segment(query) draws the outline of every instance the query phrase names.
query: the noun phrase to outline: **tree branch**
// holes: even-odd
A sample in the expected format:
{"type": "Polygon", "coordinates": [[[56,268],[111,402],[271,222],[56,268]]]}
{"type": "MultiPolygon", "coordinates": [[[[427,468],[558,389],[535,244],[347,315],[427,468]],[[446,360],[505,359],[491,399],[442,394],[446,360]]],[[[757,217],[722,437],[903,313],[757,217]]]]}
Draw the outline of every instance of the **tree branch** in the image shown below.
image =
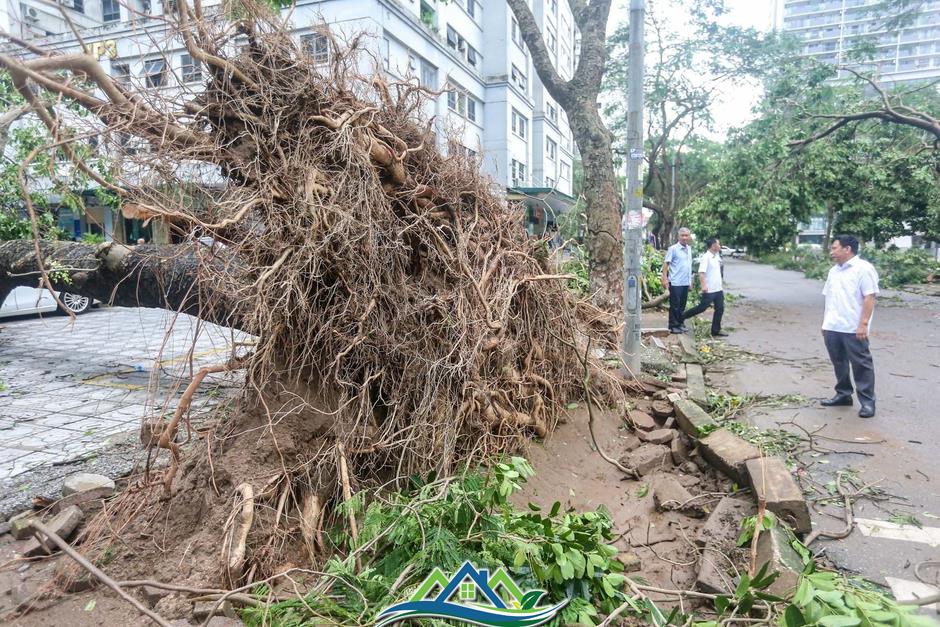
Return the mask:
{"type": "Polygon", "coordinates": [[[561,78],[554,65],[535,18],[526,0],[506,0],[517,20],[522,37],[531,55],[533,64],[541,81],[552,97],[564,107],[569,100],[569,82],[561,78]]]}

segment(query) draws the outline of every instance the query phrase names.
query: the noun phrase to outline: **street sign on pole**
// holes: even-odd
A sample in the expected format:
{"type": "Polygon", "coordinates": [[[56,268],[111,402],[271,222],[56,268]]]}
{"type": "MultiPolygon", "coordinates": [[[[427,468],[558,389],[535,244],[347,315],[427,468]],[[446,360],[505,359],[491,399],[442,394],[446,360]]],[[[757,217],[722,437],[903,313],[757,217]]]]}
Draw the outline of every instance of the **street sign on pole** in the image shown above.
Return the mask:
{"type": "Polygon", "coordinates": [[[642,292],[640,282],[642,278],[641,256],[642,240],[642,186],[640,180],[640,169],[644,155],[643,125],[644,39],[645,0],[630,0],[630,27],[628,57],[628,123],[629,153],[624,223],[624,322],[621,355],[624,364],[634,375],[639,375],[641,366],[641,322],[642,292]]]}

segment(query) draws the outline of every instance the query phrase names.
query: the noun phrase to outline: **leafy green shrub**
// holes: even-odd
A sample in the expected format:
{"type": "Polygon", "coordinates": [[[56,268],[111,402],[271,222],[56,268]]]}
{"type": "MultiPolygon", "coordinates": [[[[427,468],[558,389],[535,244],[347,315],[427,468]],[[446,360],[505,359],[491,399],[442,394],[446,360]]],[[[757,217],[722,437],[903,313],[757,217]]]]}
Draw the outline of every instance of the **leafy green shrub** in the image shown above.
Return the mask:
{"type": "MultiPolygon", "coordinates": [[[[575,293],[585,297],[590,295],[590,286],[587,251],[582,247],[572,243],[568,248],[570,256],[562,265],[561,271],[566,274],[571,274],[575,277],[569,280],[568,288],[575,293]]],[[[664,257],[664,253],[647,244],[641,257],[642,277],[644,284],[644,299],[654,299],[665,291],[661,279],[664,257]]]]}
{"type": "MultiPolygon", "coordinates": [[[[22,215],[17,210],[6,208],[0,208],[0,241],[23,239],[31,239],[33,235],[30,220],[22,215]]],[[[50,211],[37,214],[40,237],[44,239],[63,239],[68,235],[58,227],[55,218],[50,211]]]]}
{"type": "MultiPolygon", "coordinates": [[[[456,570],[467,560],[492,570],[503,567],[522,588],[546,590],[552,602],[571,599],[560,615],[560,622],[593,625],[598,612],[609,613],[624,601],[622,565],[613,559],[618,552],[610,543],[612,522],[606,510],[580,513],[563,510],[557,501],[546,514],[531,502],[526,510],[517,509],[508,500],[534,472],[526,460],[515,457],[485,473],[470,472],[458,478],[413,478],[408,491],[381,495],[363,509],[361,492],[341,506],[340,514],[354,511],[362,523],[357,545],[348,548],[361,549],[360,560],[365,568],[357,571],[355,557],[332,557],[321,569],[333,578],[322,593],[265,607],[245,608],[243,616],[250,625],[273,624],[285,627],[324,623],[343,625],[370,624],[381,609],[410,596],[436,566],[447,572],[456,570]],[[404,584],[393,588],[404,572],[404,584]]],[[[349,539],[344,528],[329,534],[338,547],[349,539]]]]}
{"type": "Polygon", "coordinates": [[[101,244],[106,241],[104,236],[100,234],[88,232],[84,232],[81,237],[81,242],[89,244],[101,244]]]}
{"type": "MultiPolygon", "coordinates": [[[[882,250],[863,248],[860,256],[874,265],[879,275],[881,288],[895,288],[914,283],[922,283],[932,279],[940,278],[940,263],[926,251],[921,249],[900,249],[882,250]]],[[[825,279],[832,264],[825,251],[806,246],[800,246],[795,248],[767,254],[760,257],[760,261],[782,269],[800,271],[808,278],[825,279]]]]}

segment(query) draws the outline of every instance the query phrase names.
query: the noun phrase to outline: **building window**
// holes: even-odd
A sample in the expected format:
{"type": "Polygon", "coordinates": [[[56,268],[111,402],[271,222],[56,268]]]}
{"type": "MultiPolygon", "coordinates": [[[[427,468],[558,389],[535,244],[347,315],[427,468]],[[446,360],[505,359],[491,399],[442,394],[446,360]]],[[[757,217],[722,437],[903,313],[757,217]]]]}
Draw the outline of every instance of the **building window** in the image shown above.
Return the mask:
{"type": "Polygon", "coordinates": [[[511,19],[511,35],[512,41],[521,47],[524,45],[517,19],[516,19],[514,15],[511,19]]]}
{"type": "Polygon", "coordinates": [[[557,143],[553,140],[549,138],[546,138],[546,155],[549,160],[555,161],[557,154],[557,143]]]}
{"type": "Polygon", "coordinates": [[[560,180],[566,180],[571,181],[571,165],[565,162],[563,160],[560,165],[560,180]]]}
{"type": "Polygon", "coordinates": [[[527,181],[526,165],[514,159],[511,162],[511,184],[514,186],[524,186],[527,181]]]}
{"type": "Polygon", "coordinates": [[[84,0],[71,0],[72,9],[79,13],[84,13],[84,0]]]}
{"type": "Polygon", "coordinates": [[[111,73],[117,83],[124,85],[129,85],[131,73],[129,65],[125,63],[116,63],[112,62],[111,67],[111,73]]]}
{"type": "Polygon", "coordinates": [[[390,41],[387,37],[383,37],[381,45],[381,54],[383,61],[384,68],[389,71],[390,67],[390,41]]]}
{"type": "Polygon", "coordinates": [[[557,124],[558,120],[558,114],[557,105],[551,102],[547,103],[547,115],[549,119],[557,124]]]}
{"type": "Polygon", "coordinates": [[[466,10],[468,14],[472,19],[476,17],[476,0],[467,0],[466,5],[466,10]]]}
{"type": "Polygon", "coordinates": [[[462,89],[454,85],[449,85],[447,95],[448,108],[459,115],[471,121],[476,122],[478,113],[477,101],[462,89]]]}
{"type": "Polygon", "coordinates": [[[301,41],[304,49],[308,54],[312,56],[315,63],[325,63],[329,62],[330,52],[329,38],[325,34],[319,33],[314,33],[301,36],[301,41]]]}
{"type": "Polygon", "coordinates": [[[438,89],[437,78],[437,68],[429,63],[422,60],[421,65],[421,84],[426,87],[433,89],[438,89]]]}
{"type": "Polygon", "coordinates": [[[191,83],[200,82],[202,79],[202,71],[201,64],[189,54],[183,54],[181,57],[181,78],[184,83],[191,83]]]}
{"type": "Polygon", "coordinates": [[[466,56],[468,64],[474,67],[477,67],[480,59],[480,56],[476,49],[468,45],[467,48],[467,56],[466,56]]]}
{"type": "Polygon", "coordinates": [[[548,4],[549,8],[549,11],[551,15],[556,15],[558,10],[558,7],[557,0],[549,0],[548,4]]]}
{"type": "Polygon", "coordinates": [[[429,28],[435,29],[436,32],[437,20],[436,11],[428,4],[422,1],[420,5],[420,20],[429,28]]]}
{"type": "Polygon", "coordinates": [[[523,139],[527,139],[527,127],[528,119],[516,110],[512,109],[511,122],[512,132],[523,139]]]}
{"type": "Polygon", "coordinates": [[[446,31],[446,39],[448,46],[455,50],[459,49],[458,48],[458,40],[460,39],[455,29],[448,24],[446,31]]]}
{"type": "Polygon", "coordinates": [[[557,38],[555,33],[550,27],[546,27],[546,43],[549,50],[553,52],[553,53],[557,51],[557,38]]]}
{"type": "Polygon", "coordinates": [[[511,71],[511,79],[512,83],[519,87],[522,91],[527,93],[527,78],[525,74],[516,66],[512,64],[511,71]]]}
{"type": "Polygon", "coordinates": [[[166,60],[161,58],[145,61],[144,72],[145,86],[149,88],[165,86],[166,80],[166,60]]]}
{"type": "Polygon", "coordinates": [[[102,5],[102,11],[103,13],[102,18],[105,23],[120,21],[120,6],[117,0],[103,0],[102,5]]]}
{"type": "Polygon", "coordinates": [[[545,176],[547,177],[544,177],[544,183],[545,187],[552,188],[556,187],[555,186],[555,181],[553,178],[549,177],[545,176]]]}

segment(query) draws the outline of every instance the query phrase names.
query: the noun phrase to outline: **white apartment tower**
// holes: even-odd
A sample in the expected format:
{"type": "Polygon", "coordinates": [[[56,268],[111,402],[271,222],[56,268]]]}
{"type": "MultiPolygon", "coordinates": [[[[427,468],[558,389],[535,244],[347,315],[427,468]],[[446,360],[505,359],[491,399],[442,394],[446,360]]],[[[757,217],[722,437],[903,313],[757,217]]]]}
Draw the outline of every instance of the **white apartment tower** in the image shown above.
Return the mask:
{"type": "MultiPolygon", "coordinates": [[[[414,79],[443,93],[430,105],[442,146],[446,137],[457,137],[462,150],[481,157],[484,171],[514,199],[524,199],[528,207],[527,229],[540,233],[572,200],[574,145],[565,114],[550,97],[536,75],[515,18],[506,3],[473,0],[300,0],[289,11],[292,30],[314,50],[329,55],[328,44],[315,30],[325,22],[339,39],[366,32],[365,44],[392,79],[414,79]]],[[[61,0],[87,47],[92,49],[112,75],[151,88],[184,88],[196,91],[204,73],[180,44],[165,34],[166,24],[157,18],[174,0],[61,0]]],[[[0,0],[0,27],[37,45],[62,51],[77,50],[81,45],[51,0],[0,0]]],[[[577,32],[567,0],[529,0],[560,76],[570,79],[574,70],[577,32]]]]}
{"type": "Polygon", "coordinates": [[[923,0],[913,22],[896,31],[886,32],[884,18],[876,19],[871,11],[875,6],[883,4],[882,0],[776,0],[775,13],[776,27],[799,38],[803,42],[802,53],[822,61],[842,65],[854,65],[849,53],[863,38],[875,44],[876,54],[872,62],[859,66],[865,70],[875,69],[880,81],[885,84],[935,79],[940,77],[940,0],[923,0]]]}

